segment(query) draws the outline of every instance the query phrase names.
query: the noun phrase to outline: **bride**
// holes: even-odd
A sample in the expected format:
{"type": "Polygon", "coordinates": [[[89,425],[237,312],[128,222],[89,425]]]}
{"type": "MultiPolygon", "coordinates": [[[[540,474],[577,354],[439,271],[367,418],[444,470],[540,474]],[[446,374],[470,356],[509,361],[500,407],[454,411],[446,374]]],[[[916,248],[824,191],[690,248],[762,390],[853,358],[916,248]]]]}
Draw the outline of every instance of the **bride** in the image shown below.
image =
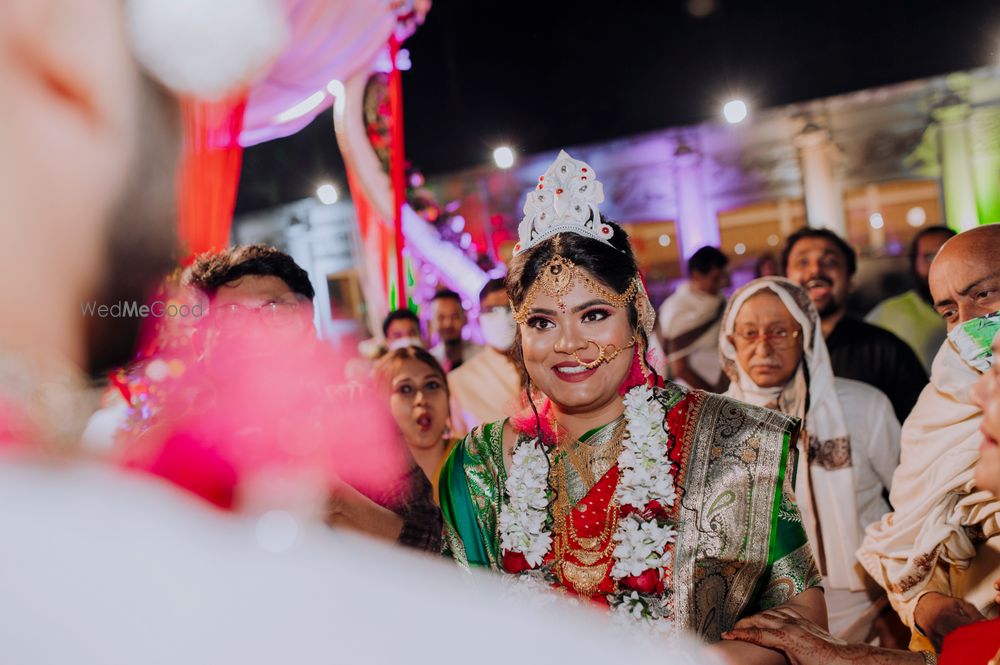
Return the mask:
{"type": "MultiPolygon", "coordinates": [[[[528,197],[506,285],[518,326],[513,352],[524,373],[530,409],[524,414],[477,428],[456,447],[441,470],[440,491],[448,551],[459,563],[528,577],[606,605],[614,612],[659,629],[683,628],[713,643],[740,618],[781,605],[824,625],[826,614],[819,578],[786,477],[788,446],[799,426],[799,420],[730,399],[662,382],[647,362],[654,315],[625,232],[598,212],[604,192],[591,167],[562,152],[528,197]]],[[[781,654],[745,643],[726,642],[717,647],[741,663],[784,663],[781,654]]]]}

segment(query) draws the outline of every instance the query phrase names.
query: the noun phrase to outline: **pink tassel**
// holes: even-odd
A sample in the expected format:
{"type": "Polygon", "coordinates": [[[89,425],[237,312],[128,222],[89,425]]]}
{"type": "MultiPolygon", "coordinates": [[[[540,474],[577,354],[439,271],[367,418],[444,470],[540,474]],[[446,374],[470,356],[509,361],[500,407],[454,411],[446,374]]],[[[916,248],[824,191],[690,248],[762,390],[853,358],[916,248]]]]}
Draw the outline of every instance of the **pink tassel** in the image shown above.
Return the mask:
{"type": "Polygon", "coordinates": [[[652,377],[647,375],[644,371],[640,354],[640,345],[636,344],[634,348],[633,359],[629,372],[621,384],[618,389],[619,394],[623,396],[632,388],[643,384],[652,385],[652,377]]]}

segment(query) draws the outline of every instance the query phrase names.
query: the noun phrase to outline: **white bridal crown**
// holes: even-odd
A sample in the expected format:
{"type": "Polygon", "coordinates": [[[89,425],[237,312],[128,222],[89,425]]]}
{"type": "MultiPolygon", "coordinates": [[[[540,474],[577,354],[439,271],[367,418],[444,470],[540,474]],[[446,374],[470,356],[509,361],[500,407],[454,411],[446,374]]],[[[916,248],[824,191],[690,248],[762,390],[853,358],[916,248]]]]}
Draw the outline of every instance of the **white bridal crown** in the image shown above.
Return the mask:
{"type": "Polygon", "coordinates": [[[561,150],[556,160],[539,179],[536,187],[527,196],[523,211],[525,215],[518,228],[519,240],[512,253],[516,255],[558,233],[567,232],[586,236],[610,245],[613,229],[601,221],[598,205],[604,201],[603,187],[592,168],[585,162],[574,159],[561,150]]]}

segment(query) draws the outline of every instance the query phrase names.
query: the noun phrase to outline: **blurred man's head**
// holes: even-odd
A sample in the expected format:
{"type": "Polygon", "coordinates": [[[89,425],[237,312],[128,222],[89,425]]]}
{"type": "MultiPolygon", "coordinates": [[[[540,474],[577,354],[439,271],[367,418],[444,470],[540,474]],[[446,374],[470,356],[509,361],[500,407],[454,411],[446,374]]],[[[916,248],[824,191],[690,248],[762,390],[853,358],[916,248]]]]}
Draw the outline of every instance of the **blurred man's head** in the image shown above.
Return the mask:
{"type": "Polygon", "coordinates": [[[693,288],[704,293],[718,295],[729,283],[729,278],[727,270],[729,260],[719,249],[709,246],[705,246],[696,251],[688,261],[688,270],[690,282],[693,288]]]}
{"type": "Polygon", "coordinates": [[[231,248],[224,251],[200,255],[185,274],[184,283],[202,293],[209,302],[207,323],[214,334],[213,339],[246,338],[257,335],[279,342],[298,335],[310,328],[313,313],[312,299],[315,294],[307,273],[288,255],[272,247],[258,244],[231,248]]]}
{"type": "Polygon", "coordinates": [[[929,285],[935,308],[945,321],[949,331],[962,323],[1000,310],[1000,225],[994,224],[974,228],[960,234],[944,243],[931,264],[929,274],[929,285]]]}
{"type": "Polygon", "coordinates": [[[0,292],[0,306],[18,314],[2,333],[5,343],[61,354],[97,373],[128,359],[139,323],[138,318],[83,317],[82,303],[112,304],[145,298],[171,264],[174,247],[174,176],[180,136],[176,102],[140,71],[128,45],[123,3],[119,0],[5,0],[0,5],[0,84],[4,100],[0,107],[0,264],[11,278],[0,292]]]}
{"type": "Polygon", "coordinates": [[[805,288],[822,319],[842,316],[846,309],[853,276],[856,271],[856,254],[853,248],[839,236],[828,229],[806,227],[789,236],[782,254],[782,265],[785,275],[805,288]]]}
{"type": "Polygon", "coordinates": [[[932,302],[928,281],[929,277],[930,266],[937,253],[943,244],[957,233],[946,226],[932,226],[922,229],[915,235],[910,248],[910,264],[917,290],[927,303],[932,302]]]}
{"type": "Polygon", "coordinates": [[[383,321],[382,328],[383,334],[390,349],[403,348],[407,346],[423,346],[419,317],[411,309],[398,309],[389,313],[383,321]]]}
{"type": "Polygon", "coordinates": [[[432,329],[445,345],[456,345],[462,343],[462,330],[466,322],[466,315],[459,294],[450,290],[441,290],[434,294],[432,301],[432,329]]]}

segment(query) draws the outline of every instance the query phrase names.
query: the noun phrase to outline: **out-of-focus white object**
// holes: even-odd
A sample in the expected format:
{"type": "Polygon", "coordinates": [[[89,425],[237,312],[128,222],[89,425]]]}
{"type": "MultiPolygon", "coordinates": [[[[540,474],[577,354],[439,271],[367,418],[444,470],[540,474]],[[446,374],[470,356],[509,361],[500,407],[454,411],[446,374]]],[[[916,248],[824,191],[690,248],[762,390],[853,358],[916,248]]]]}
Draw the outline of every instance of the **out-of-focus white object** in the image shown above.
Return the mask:
{"type": "Polygon", "coordinates": [[[606,614],[587,608],[526,604],[508,595],[495,577],[464,574],[450,563],[417,555],[305,521],[296,522],[295,539],[284,538],[282,549],[260,540],[260,516],[241,517],[218,511],[162,481],[90,463],[48,465],[2,460],[0,468],[0,658],[4,663],[128,665],[322,663],[465,662],[470,658],[483,665],[519,662],[608,662],[707,665],[721,662],[685,639],[670,642],[623,633],[606,614]],[[482,649],[486,639],[503,639],[504,648],[482,649]],[[447,617],[448,640],[441,642],[442,617],[447,617]]]}
{"type": "Polygon", "coordinates": [[[283,10],[275,0],[127,0],[128,26],[134,54],[146,70],[173,91],[210,100],[219,99],[241,87],[249,85],[267,73],[267,67],[280,53],[288,38],[288,28],[283,10]]]}
{"type": "Polygon", "coordinates": [[[738,99],[734,99],[726,103],[723,108],[723,115],[727,122],[731,124],[735,124],[743,121],[748,116],[748,108],[746,103],[742,100],[738,99]]]}
{"type": "Polygon", "coordinates": [[[317,197],[320,201],[322,203],[326,205],[331,205],[337,202],[338,198],[338,193],[334,185],[326,183],[319,186],[316,191],[317,197]]]}
{"type": "Polygon", "coordinates": [[[502,169],[507,169],[513,166],[515,159],[515,155],[512,149],[507,146],[502,146],[495,149],[493,153],[494,160],[497,166],[502,169]]]}
{"type": "Polygon", "coordinates": [[[122,398],[96,411],[90,418],[81,436],[81,442],[85,450],[100,454],[110,452],[114,449],[117,433],[125,422],[128,416],[129,405],[122,398]]]}

